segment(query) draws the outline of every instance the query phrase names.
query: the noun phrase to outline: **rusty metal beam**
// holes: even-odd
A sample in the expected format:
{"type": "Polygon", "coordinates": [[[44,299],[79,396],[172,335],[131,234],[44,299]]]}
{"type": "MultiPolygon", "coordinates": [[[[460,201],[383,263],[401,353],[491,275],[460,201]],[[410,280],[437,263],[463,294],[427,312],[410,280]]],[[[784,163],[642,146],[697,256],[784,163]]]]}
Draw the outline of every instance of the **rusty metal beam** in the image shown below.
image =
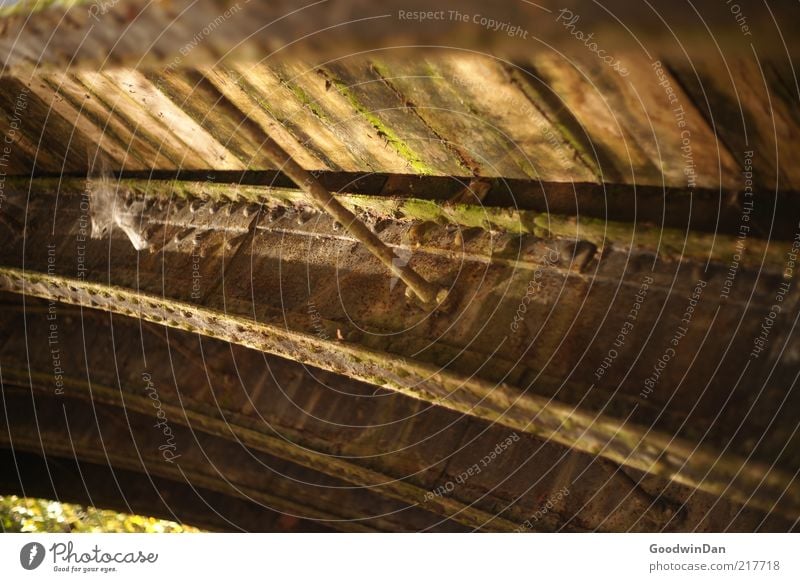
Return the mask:
{"type": "Polygon", "coordinates": [[[193,333],[198,333],[335,372],[461,413],[470,415],[648,472],[716,494],[725,494],[736,500],[770,511],[777,510],[789,515],[800,515],[800,487],[792,477],[775,468],[770,468],[615,419],[591,414],[527,392],[521,393],[509,386],[461,376],[429,365],[391,356],[348,344],[324,340],[314,336],[195,305],[116,287],[2,266],[0,270],[0,289],[8,291],[121,314],[193,333]]]}

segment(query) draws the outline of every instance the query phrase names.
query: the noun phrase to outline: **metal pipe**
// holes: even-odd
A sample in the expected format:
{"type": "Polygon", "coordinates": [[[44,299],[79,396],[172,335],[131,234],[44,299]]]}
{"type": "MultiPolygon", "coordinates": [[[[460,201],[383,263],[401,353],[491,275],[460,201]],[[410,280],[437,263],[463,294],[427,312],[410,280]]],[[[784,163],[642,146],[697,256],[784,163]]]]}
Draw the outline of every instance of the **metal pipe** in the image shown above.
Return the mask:
{"type": "Polygon", "coordinates": [[[448,293],[446,288],[440,287],[426,280],[411,268],[398,261],[394,251],[380,240],[378,236],[345,207],[309,172],[301,166],[278,144],[270,137],[260,146],[268,158],[300,188],[309,195],[314,202],[337,221],[354,237],[358,240],[396,276],[406,284],[423,302],[441,304],[446,298],[448,293]]]}

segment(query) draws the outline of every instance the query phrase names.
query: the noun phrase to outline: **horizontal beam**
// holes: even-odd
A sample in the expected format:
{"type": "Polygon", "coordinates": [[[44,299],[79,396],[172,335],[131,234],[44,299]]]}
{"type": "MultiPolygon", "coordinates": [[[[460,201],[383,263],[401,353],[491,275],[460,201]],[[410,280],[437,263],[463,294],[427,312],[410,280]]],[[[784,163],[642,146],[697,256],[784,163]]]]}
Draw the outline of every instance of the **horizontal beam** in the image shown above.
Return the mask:
{"type": "MultiPolygon", "coordinates": [[[[206,464],[182,462],[173,464],[160,461],[160,452],[148,456],[130,442],[109,438],[109,419],[98,413],[93,424],[103,427],[103,436],[91,440],[84,438],[71,442],[69,432],[54,424],[42,425],[38,431],[22,428],[20,419],[8,425],[4,418],[0,423],[3,429],[0,433],[0,448],[40,455],[51,460],[65,458],[140,473],[144,472],[158,478],[186,484],[260,504],[275,511],[305,519],[316,520],[343,531],[359,532],[380,531],[380,527],[371,526],[359,521],[355,509],[351,507],[315,507],[313,503],[306,502],[313,497],[298,490],[277,492],[269,488],[248,487],[232,480],[220,478],[219,468],[206,464]]],[[[14,406],[15,399],[25,399],[31,403],[30,392],[9,387],[4,392],[3,408],[14,406]]],[[[147,426],[136,425],[132,414],[127,417],[131,431],[136,431],[140,436],[147,433],[152,426],[150,421],[147,426]]],[[[67,414],[61,410],[65,401],[60,399],[61,406],[52,408],[63,422],[67,414]]],[[[41,397],[37,400],[40,416],[47,399],[41,397]]],[[[68,429],[74,431],[77,427],[73,426],[68,429]]]]}
{"type": "MultiPolygon", "coordinates": [[[[413,506],[424,503],[424,509],[466,526],[484,531],[514,531],[519,525],[488,513],[451,497],[426,497],[426,490],[404,481],[369,469],[348,460],[314,450],[313,443],[304,442],[302,433],[293,434],[292,442],[240,425],[228,418],[219,418],[194,410],[188,404],[175,405],[164,401],[161,406],[168,418],[177,424],[215,436],[232,435],[232,440],[250,448],[372,491],[380,495],[398,500],[413,506]]],[[[136,390],[115,389],[92,382],[90,387],[85,381],[67,376],[64,380],[64,396],[71,398],[89,397],[95,403],[121,407],[129,411],[145,414],[152,413],[153,401],[149,397],[137,395],[136,390]]],[[[5,385],[27,387],[42,395],[52,394],[51,375],[16,369],[3,366],[2,372],[5,385]]],[[[281,431],[285,436],[287,431],[284,427],[281,431]]]]}
{"type": "MultiPolygon", "coordinates": [[[[485,205],[451,203],[441,197],[459,185],[459,179],[427,177],[406,177],[411,191],[391,189],[390,193],[380,192],[386,177],[326,172],[319,182],[332,190],[339,190],[334,196],[346,209],[360,216],[404,222],[420,221],[469,229],[592,242],[598,247],[635,248],[669,261],[680,260],[728,264],[742,243],[737,235],[743,209],[737,204],[727,204],[725,209],[719,209],[719,193],[701,191],[693,193],[619,185],[555,184],[509,180],[498,181],[485,205]],[[623,207],[637,209],[630,218],[623,214],[623,207]],[[597,199],[620,206],[610,208],[598,203],[597,199]],[[722,212],[716,219],[710,212],[722,212]]],[[[306,194],[296,188],[280,185],[263,185],[250,182],[261,181],[279,184],[287,180],[277,173],[210,173],[208,180],[119,178],[113,182],[120,195],[176,207],[191,203],[209,203],[222,206],[252,204],[254,215],[260,206],[286,205],[292,207],[309,207],[311,203],[306,194]]],[[[774,223],[774,213],[790,214],[798,210],[795,193],[785,192],[760,205],[748,223],[753,225],[746,238],[746,253],[741,253],[740,265],[768,272],[782,273],[798,225],[785,221],[774,223]],[[769,231],[769,239],[760,235],[769,231]]],[[[14,178],[6,178],[5,193],[11,203],[0,209],[0,216],[21,229],[23,225],[12,209],[23,209],[28,191],[50,196],[84,192],[87,180],[79,178],[14,178]]],[[[180,216],[168,216],[162,223],[181,226],[180,216]]],[[[192,222],[185,222],[184,227],[193,228],[192,222]]]]}
{"type": "Polygon", "coordinates": [[[399,358],[347,343],[332,341],[208,308],[121,288],[2,266],[0,270],[0,289],[7,291],[120,314],[193,333],[197,333],[334,372],[460,413],[470,415],[626,465],[719,495],[725,494],[736,500],[770,511],[778,510],[788,515],[800,515],[800,487],[790,476],[779,471],[650,430],[608,417],[587,414],[577,409],[509,386],[466,377],[406,358],[399,358]]]}
{"type": "MultiPolygon", "coordinates": [[[[485,206],[411,197],[363,195],[341,192],[335,196],[345,208],[360,215],[368,215],[381,219],[405,221],[419,221],[521,235],[529,234],[547,238],[558,238],[590,242],[599,247],[637,248],[659,255],[662,259],[728,262],[736,252],[739,239],[732,235],[666,227],[657,229],[646,224],[646,217],[635,221],[593,218],[577,208],[573,216],[536,209],[502,206],[485,206]]],[[[145,198],[158,197],[177,202],[208,201],[226,204],[247,203],[259,205],[274,202],[299,206],[310,205],[303,192],[293,188],[186,181],[158,183],[148,180],[119,180],[120,191],[145,198]]],[[[788,241],[763,239],[754,234],[747,242],[748,252],[741,257],[742,266],[761,268],[767,271],[782,271],[792,243],[788,241]]]]}
{"type": "Polygon", "coordinates": [[[688,10],[669,13],[669,28],[648,5],[613,0],[600,6],[590,2],[573,2],[571,10],[561,14],[562,5],[554,1],[485,3],[478,0],[461,1],[441,0],[435,4],[418,0],[394,0],[374,5],[354,0],[332,0],[299,8],[296,3],[285,0],[264,3],[228,0],[176,0],[169,2],[136,0],[102,3],[74,0],[29,13],[30,1],[4,9],[0,29],[0,58],[9,72],[39,67],[53,68],[154,67],[212,64],[221,59],[251,61],[277,56],[304,54],[344,55],[361,50],[395,46],[456,46],[508,56],[526,56],[555,48],[584,57],[588,50],[565,29],[571,17],[578,16],[581,29],[603,39],[605,51],[642,50],[638,38],[647,38],[647,50],[679,54],[685,47],[721,50],[726,54],[749,54],[750,41],[757,43],[759,55],[784,55],[786,48],[776,30],[776,22],[791,22],[797,13],[787,4],[777,4],[769,10],[753,10],[747,14],[748,34],[740,30],[726,5],[705,0],[693,3],[697,14],[688,10]],[[710,29],[707,37],[697,33],[703,25],[710,29]],[[430,18],[420,18],[418,14],[437,13],[430,18]]]}

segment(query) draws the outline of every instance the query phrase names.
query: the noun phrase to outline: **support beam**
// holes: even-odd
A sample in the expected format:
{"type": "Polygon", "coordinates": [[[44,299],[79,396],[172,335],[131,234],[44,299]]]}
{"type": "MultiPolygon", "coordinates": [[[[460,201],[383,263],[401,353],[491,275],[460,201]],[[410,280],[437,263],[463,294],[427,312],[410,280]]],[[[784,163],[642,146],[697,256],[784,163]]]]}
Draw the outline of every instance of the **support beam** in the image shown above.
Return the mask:
{"type": "MultiPolygon", "coordinates": [[[[482,531],[510,532],[517,528],[517,524],[461,502],[457,499],[448,497],[426,497],[427,491],[403,480],[376,472],[346,459],[315,451],[312,443],[304,443],[302,433],[293,435],[293,443],[286,440],[286,429],[282,429],[282,437],[274,436],[240,425],[227,418],[219,418],[194,410],[183,404],[177,406],[164,401],[161,406],[167,417],[177,424],[215,436],[230,435],[233,441],[252,449],[349,483],[353,485],[405,503],[411,507],[418,505],[449,520],[482,531]]],[[[85,381],[68,377],[64,379],[64,395],[69,398],[90,398],[93,403],[107,405],[142,414],[153,413],[153,400],[147,396],[138,396],[136,389],[126,386],[120,390],[93,383],[89,386],[85,381]]],[[[5,388],[30,386],[33,393],[43,396],[52,393],[49,375],[4,366],[2,372],[5,388]]]]}
{"type": "MultiPolygon", "coordinates": [[[[221,58],[250,62],[276,55],[342,55],[378,47],[407,46],[456,46],[508,56],[528,56],[554,46],[574,55],[585,54],[585,47],[564,31],[563,5],[551,0],[541,0],[535,3],[505,2],[488,6],[479,0],[439,1],[435,7],[420,0],[395,0],[375,5],[355,0],[333,0],[300,7],[287,0],[266,3],[229,0],[174,1],[124,0],[108,5],[72,0],[30,13],[30,6],[49,7],[51,2],[21,2],[4,10],[0,30],[0,57],[7,70],[18,71],[35,67],[58,68],[93,68],[127,66],[172,67],[214,63],[221,58]],[[421,19],[414,15],[436,11],[437,18],[421,19]],[[493,32],[491,21],[506,29],[493,32]]],[[[671,15],[668,29],[651,8],[617,0],[598,6],[590,2],[575,2],[568,15],[578,15],[583,29],[593,31],[609,51],[640,50],[637,38],[648,37],[648,50],[678,54],[690,42],[696,51],[715,46],[727,55],[748,53],[726,6],[710,1],[694,3],[700,17],[690,10],[671,15]],[[707,39],[697,34],[699,18],[710,30],[707,39]],[[623,23],[608,15],[625,14],[623,23]]],[[[789,5],[777,5],[769,11],[751,11],[747,20],[760,54],[784,54],[786,47],[775,32],[775,22],[791,22],[792,13],[789,5]]]]}
{"type": "Polygon", "coordinates": [[[0,289],[138,318],[150,322],[207,336],[315,366],[440,406],[548,440],[716,494],[725,494],[738,501],[771,511],[776,509],[788,515],[800,515],[800,488],[793,478],[783,472],[660,434],[654,431],[609,418],[594,416],[529,393],[519,393],[508,386],[465,377],[406,359],[393,359],[384,354],[287,330],[283,327],[262,323],[199,306],[124,289],[68,278],[4,267],[0,271],[0,289]]]}

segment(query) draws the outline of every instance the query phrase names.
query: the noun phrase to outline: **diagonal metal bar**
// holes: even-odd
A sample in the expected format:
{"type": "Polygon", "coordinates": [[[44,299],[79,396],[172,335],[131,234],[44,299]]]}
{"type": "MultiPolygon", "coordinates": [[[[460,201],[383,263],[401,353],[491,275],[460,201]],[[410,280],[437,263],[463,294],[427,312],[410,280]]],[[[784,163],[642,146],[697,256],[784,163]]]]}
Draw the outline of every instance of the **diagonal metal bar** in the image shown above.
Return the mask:
{"type": "Polygon", "coordinates": [[[544,439],[693,487],[771,512],[778,511],[794,517],[800,514],[800,487],[792,476],[782,470],[702,445],[697,446],[683,439],[608,416],[600,416],[508,385],[489,382],[475,377],[469,378],[419,362],[356,346],[325,340],[269,323],[265,323],[164,297],[82,280],[0,266],[0,290],[39,297],[139,318],[154,323],[215,338],[314,366],[464,414],[472,416],[544,439]]]}
{"type": "Polygon", "coordinates": [[[415,294],[424,302],[440,304],[447,298],[447,289],[436,285],[426,280],[403,261],[399,261],[393,250],[382,242],[378,236],[345,207],[309,172],[301,166],[278,144],[270,137],[260,147],[269,160],[279,168],[321,208],[335,219],[354,237],[358,240],[415,294]]]}

